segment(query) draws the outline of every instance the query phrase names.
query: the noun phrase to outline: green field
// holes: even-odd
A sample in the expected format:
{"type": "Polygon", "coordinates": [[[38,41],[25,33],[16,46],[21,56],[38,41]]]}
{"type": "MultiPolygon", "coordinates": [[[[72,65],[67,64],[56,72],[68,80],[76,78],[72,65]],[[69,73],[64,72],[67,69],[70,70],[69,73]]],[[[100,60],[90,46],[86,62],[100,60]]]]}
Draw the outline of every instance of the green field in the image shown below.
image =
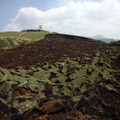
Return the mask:
{"type": "Polygon", "coordinates": [[[0,37],[20,37],[18,36],[22,33],[20,32],[1,32],[0,35],[0,37]]]}
{"type": "Polygon", "coordinates": [[[0,35],[0,49],[10,49],[21,45],[26,44],[37,41],[42,40],[46,34],[49,34],[49,32],[45,31],[41,31],[39,32],[1,32],[0,35]]]}
{"type": "Polygon", "coordinates": [[[39,32],[30,32],[26,33],[25,37],[31,39],[33,41],[35,41],[42,40],[46,34],[49,34],[49,32],[46,32],[43,31],[39,32]]]}

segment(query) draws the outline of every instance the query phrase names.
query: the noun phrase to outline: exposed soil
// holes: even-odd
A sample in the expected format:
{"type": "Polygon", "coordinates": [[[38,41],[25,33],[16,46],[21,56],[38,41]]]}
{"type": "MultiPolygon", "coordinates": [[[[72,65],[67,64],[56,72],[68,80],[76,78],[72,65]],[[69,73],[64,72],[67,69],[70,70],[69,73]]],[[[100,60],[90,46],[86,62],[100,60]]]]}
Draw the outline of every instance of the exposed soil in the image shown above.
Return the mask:
{"type": "MultiPolygon", "coordinates": [[[[12,120],[10,119],[17,120],[119,120],[120,116],[120,85],[118,82],[120,78],[120,76],[117,74],[116,78],[118,81],[111,80],[103,81],[104,84],[97,83],[93,84],[88,84],[87,91],[82,94],[81,93],[80,99],[78,102],[72,101],[69,97],[67,98],[51,100],[47,98],[40,101],[40,103],[38,107],[32,108],[28,110],[21,114],[18,114],[18,113],[17,109],[8,107],[7,105],[0,101],[0,119],[5,120],[12,120]],[[108,90],[105,86],[105,82],[109,83],[110,88],[108,90]],[[6,115],[3,113],[5,113],[9,116],[4,116],[6,115]],[[111,85],[113,89],[111,91],[111,85]],[[12,116],[8,115],[12,114],[12,116]]],[[[91,56],[91,57],[95,56],[96,52],[99,51],[104,54],[103,58],[106,57],[110,57],[112,68],[115,70],[120,70],[120,47],[118,46],[113,46],[102,42],[94,41],[90,39],[83,37],[74,36],[58,34],[51,34],[45,36],[44,40],[40,41],[10,50],[0,51],[0,67],[11,68],[15,68],[19,66],[23,66],[26,67],[34,65],[41,63],[49,62],[52,63],[69,58],[73,59],[78,61],[85,56],[91,56]],[[114,53],[117,57],[115,59],[114,53]]],[[[22,96],[23,94],[27,94],[32,91],[23,88],[21,89],[12,91],[13,93],[12,97],[18,96],[22,96]]],[[[50,86],[46,86],[47,90],[46,93],[52,90],[50,86]]],[[[54,78],[56,74],[52,73],[50,79],[54,78]]],[[[2,82],[1,85],[3,84],[2,82]]]]}
{"type": "MultiPolygon", "coordinates": [[[[106,52],[106,50],[111,50],[112,52],[114,48],[119,49],[120,49],[119,47],[111,46],[105,43],[94,41],[90,39],[83,37],[74,36],[57,34],[56,34],[45,35],[47,36],[43,40],[32,44],[27,45],[14,49],[4,51],[0,51],[0,66],[2,67],[9,68],[13,68],[19,66],[27,66],[34,65],[38,63],[47,62],[52,62],[59,61],[59,60],[67,58],[67,57],[72,58],[76,58],[84,56],[84,54],[92,54],[96,53],[96,51],[106,52]]],[[[113,65],[117,66],[116,64],[113,65]]]]}

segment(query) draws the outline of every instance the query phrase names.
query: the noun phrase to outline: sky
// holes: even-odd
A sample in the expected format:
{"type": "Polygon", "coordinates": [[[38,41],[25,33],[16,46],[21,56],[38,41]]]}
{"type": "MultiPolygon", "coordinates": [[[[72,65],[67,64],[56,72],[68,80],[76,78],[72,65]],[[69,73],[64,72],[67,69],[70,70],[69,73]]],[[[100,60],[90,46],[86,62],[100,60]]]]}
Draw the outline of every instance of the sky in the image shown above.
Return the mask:
{"type": "Polygon", "coordinates": [[[120,0],[0,0],[0,32],[5,31],[19,31],[25,29],[38,29],[40,24],[41,25],[42,25],[44,30],[46,30],[52,32],[57,32],[61,33],[77,35],[89,37],[97,35],[103,35],[107,37],[116,39],[120,39],[120,9],[120,0]]]}

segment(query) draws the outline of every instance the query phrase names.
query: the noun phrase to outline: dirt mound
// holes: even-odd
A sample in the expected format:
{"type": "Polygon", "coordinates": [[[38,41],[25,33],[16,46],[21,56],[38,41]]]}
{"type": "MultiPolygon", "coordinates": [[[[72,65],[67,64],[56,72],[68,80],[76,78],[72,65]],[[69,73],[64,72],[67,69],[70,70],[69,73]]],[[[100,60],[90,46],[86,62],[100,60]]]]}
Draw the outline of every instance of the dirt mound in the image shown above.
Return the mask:
{"type": "Polygon", "coordinates": [[[38,63],[47,62],[53,62],[61,60],[59,59],[64,59],[68,57],[71,58],[75,58],[84,56],[86,54],[93,54],[97,52],[95,51],[101,51],[105,52],[107,50],[111,50],[112,48],[111,46],[101,42],[95,41],[92,40],[84,37],[72,36],[68,35],[56,34],[45,35],[47,36],[44,39],[44,40],[31,44],[26,45],[18,48],[4,51],[0,51],[0,65],[1,67],[12,68],[10,67],[25,66],[34,65],[38,63]]]}

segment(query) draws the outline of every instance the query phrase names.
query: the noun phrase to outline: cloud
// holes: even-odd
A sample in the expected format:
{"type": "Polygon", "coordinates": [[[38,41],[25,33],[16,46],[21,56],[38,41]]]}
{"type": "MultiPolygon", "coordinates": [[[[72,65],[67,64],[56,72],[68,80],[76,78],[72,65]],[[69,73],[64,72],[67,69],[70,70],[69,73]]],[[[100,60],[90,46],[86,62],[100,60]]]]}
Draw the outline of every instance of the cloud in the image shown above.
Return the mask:
{"type": "Polygon", "coordinates": [[[54,31],[56,32],[72,34],[86,36],[93,36],[99,34],[101,34],[109,37],[120,38],[120,33],[119,35],[120,27],[120,12],[119,14],[120,8],[120,4],[119,0],[105,0],[97,2],[97,1],[86,0],[79,2],[81,1],[76,0],[72,0],[68,2],[68,0],[64,0],[65,4],[62,6],[58,8],[52,8],[45,11],[43,11],[37,8],[33,7],[29,7],[21,8],[15,18],[12,19],[11,23],[10,23],[4,27],[5,32],[6,31],[13,30],[11,31],[17,30],[28,29],[32,28],[33,29],[37,29],[39,25],[43,25],[43,29],[50,31],[54,31]]]}

